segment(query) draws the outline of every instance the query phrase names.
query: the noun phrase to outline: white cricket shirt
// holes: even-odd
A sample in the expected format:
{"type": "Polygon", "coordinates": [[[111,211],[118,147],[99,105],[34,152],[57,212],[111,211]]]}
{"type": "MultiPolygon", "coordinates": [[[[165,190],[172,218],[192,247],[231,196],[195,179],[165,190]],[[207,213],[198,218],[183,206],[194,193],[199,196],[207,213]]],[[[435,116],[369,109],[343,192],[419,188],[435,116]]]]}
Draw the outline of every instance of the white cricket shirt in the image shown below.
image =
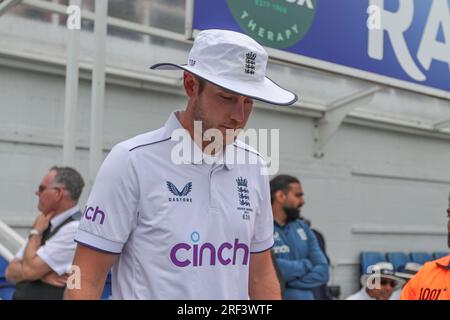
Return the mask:
{"type": "MultiPolygon", "coordinates": [[[[100,168],[86,206],[76,238],[77,242],[96,249],[120,255],[112,270],[112,299],[248,299],[248,281],[250,254],[264,251],[273,247],[273,223],[268,176],[260,173],[265,167],[265,162],[257,152],[239,141],[227,146],[225,154],[235,153],[235,160],[247,156],[247,164],[225,163],[208,164],[194,157],[176,165],[171,159],[172,150],[181,142],[171,139],[172,131],[183,128],[173,112],[164,127],[117,144],[111,151],[100,168]]],[[[191,147],[198,148],[190,138],[191,147]]]]}

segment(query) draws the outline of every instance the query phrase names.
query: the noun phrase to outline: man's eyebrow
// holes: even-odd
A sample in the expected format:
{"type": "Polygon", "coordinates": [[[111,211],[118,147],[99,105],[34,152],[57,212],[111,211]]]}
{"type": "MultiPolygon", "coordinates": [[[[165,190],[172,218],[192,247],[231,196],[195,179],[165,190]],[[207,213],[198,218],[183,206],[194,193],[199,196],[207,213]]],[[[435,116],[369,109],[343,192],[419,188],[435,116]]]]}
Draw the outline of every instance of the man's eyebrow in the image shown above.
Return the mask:
{"type": "Polygon", "coordinates": [[[237,93],[224,88],[219,87],[218,91],[220,91],[217,93],[221,94],[219,93],[224,93],[234,95],[240,95],[238,94],[237,93]]]}
{"type": "Polygon", "coordinates": [[[228,89],[222,87],[216,86],[218,87],[218,91],[217,94],[224,93],[232,95],[241,96],[243,96],[249,99],[253,99],[253,98],[242,95],[236,92],[234,92],[228,89]]]}
{"type": "Polygon", "coordinates": [[[223,94],[230,95],[234,97],[238,97],[242,96],[251,101],[252,103],[254,100],[254,98],[252,97],[245,96],[235,92],[229,90],[224,88],[219,87],[218,91],[214,94],[219,96],[223,94]]]}

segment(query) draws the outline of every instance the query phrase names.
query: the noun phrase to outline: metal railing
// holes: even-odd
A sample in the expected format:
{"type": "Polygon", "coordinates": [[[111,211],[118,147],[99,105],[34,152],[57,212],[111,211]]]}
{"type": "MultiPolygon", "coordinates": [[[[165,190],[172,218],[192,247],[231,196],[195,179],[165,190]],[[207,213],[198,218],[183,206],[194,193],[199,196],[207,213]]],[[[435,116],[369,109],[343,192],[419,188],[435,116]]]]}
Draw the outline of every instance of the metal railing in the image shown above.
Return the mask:
{"type": "MultiPolygon", "coordinates": [[[[1,220],[0,221],[0,233],[4,239],[18,247],[22,246],[25,242],[25,239],[19,234],[9,226],[1,220]]],[[[0,255],[7,259],[9,261],[13,260],[14,255],[12,252],[1,243],[0,244],[0,255]]]]}

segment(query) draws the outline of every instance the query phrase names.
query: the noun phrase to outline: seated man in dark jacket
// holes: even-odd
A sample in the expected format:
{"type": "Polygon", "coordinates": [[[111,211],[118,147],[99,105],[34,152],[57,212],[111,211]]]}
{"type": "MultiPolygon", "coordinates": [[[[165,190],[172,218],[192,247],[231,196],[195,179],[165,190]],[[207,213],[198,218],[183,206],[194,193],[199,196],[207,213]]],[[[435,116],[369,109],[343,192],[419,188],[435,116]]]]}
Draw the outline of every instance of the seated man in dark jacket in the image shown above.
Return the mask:
{"type": "Polygon", "coordinates": [[[284,299],[291,299],[314,300],[313,288],[317,287],[328,282],[329,276],[327,259],[322,251],[314,234],[306,223],[300,220],[300,210],[304,203],[304,195],[302,187],[299,180],[294,177],[284,175],[280,175],[270,180],[272,208],[274,217],[274,237],[275,243],[273,249],[277,264],[279,268],[285,284],[284,299]]]}

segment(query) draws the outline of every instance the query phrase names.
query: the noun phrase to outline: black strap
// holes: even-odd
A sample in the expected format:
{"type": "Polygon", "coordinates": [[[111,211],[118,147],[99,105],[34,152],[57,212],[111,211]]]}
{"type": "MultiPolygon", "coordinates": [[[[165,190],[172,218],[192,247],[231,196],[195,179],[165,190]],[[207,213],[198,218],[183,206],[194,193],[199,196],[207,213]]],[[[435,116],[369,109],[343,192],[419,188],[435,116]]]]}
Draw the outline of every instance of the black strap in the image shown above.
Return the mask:
{"type": "Polygon", "coordinates": [[[80,220],[80,216],[81,212],[79,211],[67,219],[62,223],[51,231],[51,224],[49,224],[49,227],[43,232],[41,242],[41,246],[43,246],[47,240],[48,240],[53,236],[65,225],[73,221],[77,221],[80,220]]]}
{"type": "Polygon", "coordinates": [[[49,225],[46,230],[42,233],[41,244],[42,247],[45,244],[46,240],[50,239],[49,238],[49,235],[51,231],[52,224],[50,222],[49,225]]]}

